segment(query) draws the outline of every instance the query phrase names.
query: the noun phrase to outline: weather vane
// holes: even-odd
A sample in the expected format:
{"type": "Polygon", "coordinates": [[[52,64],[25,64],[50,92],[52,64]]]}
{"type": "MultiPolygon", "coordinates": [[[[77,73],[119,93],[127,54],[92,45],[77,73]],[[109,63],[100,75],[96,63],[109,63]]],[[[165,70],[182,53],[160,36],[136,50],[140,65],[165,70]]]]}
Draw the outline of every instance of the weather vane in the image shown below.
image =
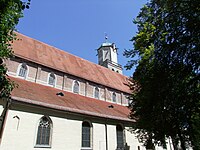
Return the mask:
{"type": "Polygon", "coordinates": [[[106,31],[105,33],[105,40],[106,44],[108,41],[108,37],[106,31]]]}

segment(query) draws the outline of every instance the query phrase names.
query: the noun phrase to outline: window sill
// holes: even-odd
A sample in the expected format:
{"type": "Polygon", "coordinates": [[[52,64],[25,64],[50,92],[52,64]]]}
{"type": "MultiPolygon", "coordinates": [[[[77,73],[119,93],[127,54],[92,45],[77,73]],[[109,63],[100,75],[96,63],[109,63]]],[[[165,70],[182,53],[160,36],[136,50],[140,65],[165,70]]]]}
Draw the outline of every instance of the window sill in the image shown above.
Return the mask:
{"type": "Polygon", "coordinates": [[[118,148],[115,150],[125,150],[125,148],[118,148]]]}
{"type": "Polygon", "coordinates": [[[49,145],[35,145],[34,148],[51,148],[51,146],[49,145]]]}
{"type": "Polygon", "coordinates": [[[47,86],[54,87],[55,89],[56,85],[54,85],[47,83],[47,86]]]}
{"type": "Polygon", "coordinates": [[[94,150],[90,147],[82,147],[81,150],[94,150]]]}
{"type": "Polygon", "coordinates": [[[25,77],[17,75],[18,78],[26,80],[27,77],[25,75],[25,77]]]}

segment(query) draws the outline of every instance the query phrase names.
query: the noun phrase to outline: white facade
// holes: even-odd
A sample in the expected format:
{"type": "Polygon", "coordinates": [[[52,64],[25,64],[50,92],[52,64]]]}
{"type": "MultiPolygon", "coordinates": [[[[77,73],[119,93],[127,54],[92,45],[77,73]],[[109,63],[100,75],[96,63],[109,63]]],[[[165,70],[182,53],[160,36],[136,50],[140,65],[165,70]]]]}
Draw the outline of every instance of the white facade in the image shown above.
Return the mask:
{"type": "MultiPolygon", "coordinates": [[[[46,148],[42,147],[36,147],[36,142],[38,126],[39,121],[44,115],[48,115],[52,121],[53,126],[52,129],[52,136],[50,144],[51,146],[47,149],[58,150],[80,150],[85,149],[81,147],[82,122],[86,120],[92,124],[92,145],[91,149],[96,150],[116,150],[117,146],[116,125],[120,122],[116,121],[110,121],[105,119],[101,119],[87,116],[83,116],[64,112],[59,112],[55,110],[51,110],[44,108],[27,105],[14,103],[15,104],[11,104],[11,109],[8,110],[5,123],[1,141],[0,146],[0,150],[42,150],[46,148]]],[[[133,134],[126,130],[129,128],[127,126],[124,131],[125,135],[126,143],[130,146],[130,150],[136,150],[138,146],[142,147],[133,134]]]]}
{"type": "MultiPolygon", "coordinates": [[[[124,141],[128,148],[127,150],[145,150],[145,148],[138,140],[135,136],[135,134],[130,132],[129,127],[119,121],[109,120],[97,118],[75,114],[55,110],[51,110],[46,108],[38,107],[27,105],[15,103],[11,105],[11,109],[7,110],[6,120],[4,126],[3,133],[0,140],[0,150],[42,150],[46,149],[57,150],[117,150],[117,144],[116,125],[119,124],[124,126],[124,141]],[[50,146],[49,148],[41,147],[37,147],[36,142],[38,126],[39,121],[44,115],[48,115],[52,121],[53,126],[52,131],[50,146]],[[86,120],[92,124],[92,145],[90,149],[85,148],[81,147],[82,122],[86,120]]],[[[173,148],[168,144],[166,149],[173,150],[173,148]]],[[[162,150],[162,147],[156,147],[156,150],[162,150]]],[[[3,110],[1,106],[1,110],[3,110]]],[[[0,105],[3,106],[3,104],[0,105]]]]}

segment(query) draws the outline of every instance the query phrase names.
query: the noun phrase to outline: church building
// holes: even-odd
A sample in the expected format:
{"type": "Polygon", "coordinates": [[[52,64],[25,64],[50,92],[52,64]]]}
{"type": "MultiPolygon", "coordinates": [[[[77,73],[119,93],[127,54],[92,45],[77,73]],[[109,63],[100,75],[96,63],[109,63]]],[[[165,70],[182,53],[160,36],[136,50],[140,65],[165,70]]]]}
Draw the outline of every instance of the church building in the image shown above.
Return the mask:
{"type": "Polygon", "coordinates": [[[17,33],[18,40],[14,41],[13,46],[14,56],[5,62],[8,68],[8,77],[18,85],[13,91],[10,100],[0,99],[0,149],[3,150],[94,150],[140,150],[145,149],[135,136],[130,127],[136,122],[129,118],[128,97],[131,93],[129,86],[129,80],[127,76],[122,75],[122,66],[118,64],[117,55],[117,49],[114,43],[104,42],[98,49],[98,65],[41,42],[21,34],[17,33]]]}

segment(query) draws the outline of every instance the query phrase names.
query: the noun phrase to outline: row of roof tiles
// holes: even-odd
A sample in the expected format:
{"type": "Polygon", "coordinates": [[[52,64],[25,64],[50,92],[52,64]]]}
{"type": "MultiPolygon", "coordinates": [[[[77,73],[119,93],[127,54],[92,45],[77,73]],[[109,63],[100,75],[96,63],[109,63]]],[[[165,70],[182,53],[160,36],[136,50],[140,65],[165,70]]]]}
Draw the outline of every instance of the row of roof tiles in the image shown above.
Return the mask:
{"type": "Polygon", "coordinates": [[[127,107],[111,103],[105,101],[97,100],[96,99],[83,96],[65,91],[62,91],[62,92],[64,96],[58,96],[57,93],[60,92],[59,90],[54,88],[31,82],[22,79],[11,77],[9,78],[19,85],[18,87],[13,90],[11,96],[13,100],[26,103],[56,109],[71,112],[99,117],[117,120],[121,120],[131,122],[133,122],[133,120],[129,119],[129,115],[130,111],[127,107]],[[108,107],[111,106],[112,104],[112,107],[108,107]]]}
{"type": "Polygon", "coordinates": [[[129,82],[128,77],[125,76],[112,71],[106,68],[88,61],[63,51],[31,38],[26,36],[19,33],[17,33],[18,38],[19,40],[14,41],[13,45],[14,55],[28,60],[48,67],[61,71],[65,73],[73,75],[93,82],[122,91],[127,93],[131,93],[129,86],[128,87],[129,82]]]}

